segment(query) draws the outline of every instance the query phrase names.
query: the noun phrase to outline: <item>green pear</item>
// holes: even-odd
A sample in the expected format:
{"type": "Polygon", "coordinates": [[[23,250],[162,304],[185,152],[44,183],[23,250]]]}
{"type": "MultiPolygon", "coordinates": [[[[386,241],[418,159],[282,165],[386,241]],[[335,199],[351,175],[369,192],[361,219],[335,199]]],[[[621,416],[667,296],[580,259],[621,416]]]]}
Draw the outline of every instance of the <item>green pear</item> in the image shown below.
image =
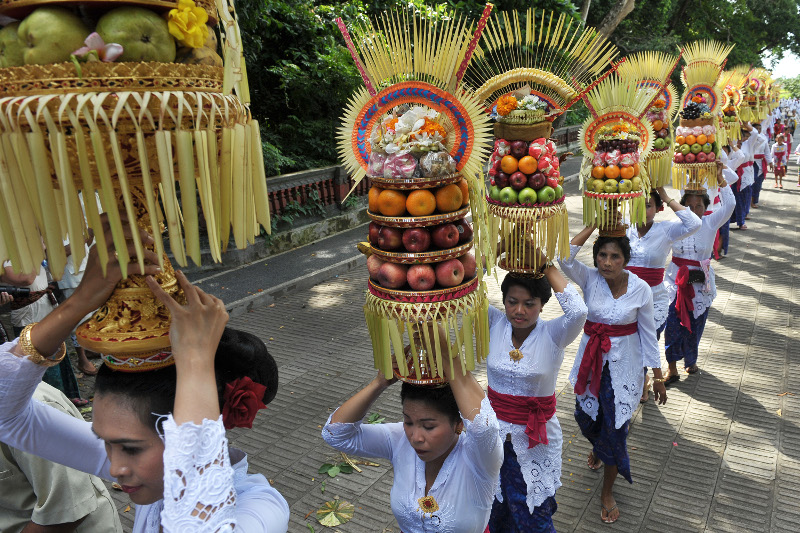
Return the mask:
{"type": "Polygon", "coordinates": [[[175,40],[169,32],[167,21],[159,15],[148,9],[136,7],[121,7],[108,12],[99,19],[96,27],[96,31],[106,43],[116,43],[121,45],[124,51],[117,61],[140,61],[171,62],[175,61],[176,51],[175,40]]]}
{"type": "Polygon", "coordinates": [[[67,9],[55,7],[40,7],[27,16],[21,23],[18,29],[18,39],[23,44],[24,50],[23,58],[25,64],[50,64],[68,61],[72,53],[84,45],[84,41],[90,32],[79,17],[67,9]]]}
{"type": "Polygon", "coordinates": [[[24,58],[23,56],[24,50],[22,42],[18,39],[18,28],[21,22],[14,22],[4,27],[0,32],[0,68],[16,66],[20,66],[24,64],[24,58]]]}

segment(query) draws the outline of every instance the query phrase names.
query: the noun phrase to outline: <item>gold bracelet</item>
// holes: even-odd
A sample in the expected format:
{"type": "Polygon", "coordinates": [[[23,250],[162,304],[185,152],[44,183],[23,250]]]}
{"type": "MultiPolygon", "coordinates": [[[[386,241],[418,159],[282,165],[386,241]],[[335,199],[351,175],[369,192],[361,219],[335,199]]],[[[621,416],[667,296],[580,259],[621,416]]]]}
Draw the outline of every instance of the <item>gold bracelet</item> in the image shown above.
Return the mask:
{"type": "Polygon", "coordinates": [[[652,381],[655,383],[664,383],[666,380],[662,378],[654,378],[652,381]]]}
{"type": "Polygon", "coordinates": [[[66,354],[66,346],[63,341],[58,351],[54,356],[50,357],[41,354],[33,345],[30,336],[31,330],[38,323],[31,323],[24,328],[20,335],[19,345],[24,356],[27,356],[32,363],[42,366],[49,367],[57,365],[62,361],[66,354]]]}

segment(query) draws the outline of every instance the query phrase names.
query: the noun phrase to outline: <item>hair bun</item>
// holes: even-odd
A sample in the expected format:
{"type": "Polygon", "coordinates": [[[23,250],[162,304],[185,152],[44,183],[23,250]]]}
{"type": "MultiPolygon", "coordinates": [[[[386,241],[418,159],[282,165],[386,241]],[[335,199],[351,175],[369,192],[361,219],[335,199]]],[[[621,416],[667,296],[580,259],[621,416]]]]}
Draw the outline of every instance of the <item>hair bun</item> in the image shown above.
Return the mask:
{"type": "Polygon", "coordinates": [[[262,401],[266,404],[272,401],[277,393],[278,385],[278,371],[277,364],[269,352],[264,342],[254,334],[226,327],[220,340],[216,353],[215,364],[218,386],[223,389],[226,384],[246,376],[253,381],[267,387],[262,401]]]}

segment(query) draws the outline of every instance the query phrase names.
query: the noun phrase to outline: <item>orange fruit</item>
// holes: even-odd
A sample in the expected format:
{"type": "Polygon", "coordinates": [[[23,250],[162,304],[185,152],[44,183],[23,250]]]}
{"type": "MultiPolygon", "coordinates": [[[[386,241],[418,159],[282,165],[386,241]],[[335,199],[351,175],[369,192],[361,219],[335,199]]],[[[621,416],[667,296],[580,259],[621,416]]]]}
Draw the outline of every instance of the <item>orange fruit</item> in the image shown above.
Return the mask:
{"type": "Polygon", "coordinates": [[[519,172],[520,171],[526,174],[532,174],[536,172],[538,165],[538,161],[532,156],[528,155],[521,158],[518,163],[519,172]]]}
{"type": "Polygon", "coordinates": [[[380,213],[385,216],[400,216],[406,213],[406,194],[396,190],[387,189],[380,192],[377,200],[380,213]]]}
{"type": "Polygon", "coordinates": [[[442,213],[446,213],[455,211],[461,208],[463,199],[461,190],[459,186],[455,184],[450,184],[437,189],[435,193],[436,203],[438,210],[442,213]]]}
{"type": "Polygon", "coordinates": [[[630,166],[626,167],[622,167],[620,170],[620,177],[623,179],[631,179],[634,175],[634,167],[630,166]]]}
{"type": "Polygon", "coordinates": [[[605,167],[601,166],[594,166],[591,172],[591,176],[596,179],[604,179],[605,177],[605,167]]]}
{"type": "Polygon", "coordinates": [[[715,138],[714,134],[710,134],[706,136],[706,142],[711,143],[713,143],[715,139],[715,138]]]}
{"type": "Polygon", "coordinates": [[[697,142],[695,136],[690,134],[685,137],[685,144],[690,144],[688,145],[694,144],[697,142]]]}
{"type": "Polygon", "coordinates": [[[655,131],[658,131],[664,128],[664,123],[660,120],[654,120],[652,124],[655,131]]]}
{"type": "Polygon", "coordinates": [[[510,175],[518,170],[518,160],[514,157],[510,155],[505,155],[501,160],[501,170],[505,173],[510,175]]]}
{"type": "Polygon", "coordinates": [[[707,138],[706,135],[702,134],[701,134],[696,137],[696,141],[697,143],[702,145],[706,143],[707,142],[707,138]]]}
{"type": "Polygon", "coordinates": [[[609,165],[604,168],[604,174],[605,178],[610,179],[617,179],[620,175],[620,168],[616,165],[609,165]]]}
{"type": "Polygon", "coordinates": [[[633,168],[633,174],[634,176],[638,176],[640,171],[639,164],[640,163],[634,163],[633,168]]]}
{"type": "Polygon", "coordinates": [[[419,189],[411,192],[406,199],[405,207],[409,214],[413,216],[426,216],[432,214],[436,209],[436,199],[434,195],[430,190],[424,189],[419,189]]]}
{"type": "Polygon", "coordinates": [[[675,142],[679,145],[681,145],[685,143],[685,139],[684,136],[677,136],[675,140],[675,142]]]}
{"type": "Polygon", "coordinates": [[[469,191],[468,184],[465,178],[462,178],[457,184],[460,189],[462,193],[462,207],[469,204],[469,191]]]}
{"type": "Polygon", "coordinates": [[[368,196],[368,211],[375,213],[380,213],[378,198],[383,189],[378,188],[373,186],[369,189],[368,196]]]}

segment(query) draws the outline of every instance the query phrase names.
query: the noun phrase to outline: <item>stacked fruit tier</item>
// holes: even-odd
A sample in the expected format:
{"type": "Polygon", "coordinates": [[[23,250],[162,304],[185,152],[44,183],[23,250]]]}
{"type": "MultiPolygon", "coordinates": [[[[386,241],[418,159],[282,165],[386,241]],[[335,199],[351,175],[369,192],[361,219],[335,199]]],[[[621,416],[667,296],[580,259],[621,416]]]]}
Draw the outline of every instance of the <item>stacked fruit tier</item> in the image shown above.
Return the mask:
{"type": "Polygon", "coordinates": [[[722,112],[722,125],[726,131],[726,137],[729,142],[738,141],[741,137],[741,126],[736,107],[732,102],[729,105],[725,106],[722,112]]]}
{"type": "Polygon", "coordinates": [[[673,165],[673,187],[677,189],[686,188],[687,185],[712,187],[716,182],[716,166],[715,162],[719,154],[719,143],[717,137],[717,129],[714,124],[715,118],[705,118],[681,119],[680,124],[676,131],[673,165]]]}
{"type": "Polygon", "coordinates": [[[418,154],[407,152],[391,155],[372,152],[368,171],[373,185],[369,191],[369,216],[372,220],[369,226],[370,255],[367,262],[370,278],[370,289],[376,296],[403,301],[420,297],[454,294],[468,287],[474,291],[477,273],[475,256],[469,252],[473,243],[472,225],[465,219],[469,212],[469,192],[466,180],[456,173],[449,154],[443,151],[418,154]]]}
{"type": "Polygon", "coordinates": [[[584,224],[606,228],[611,224],[616,224],[616,213],[630,206],[630,211],[627,215],[633,223],[643,220],[643,207],[644,189],[648,184],[639,164],[640,152],[640,138],[634,133],[628,132],[623,139],[618,136],[599,140],[596,146],[593,158],[591,162],[592,168],[590,178],[584,183],[584,224]]]}
{"type": "Polygon", "coordinates": [[[533,252],[538,248],[551,258],[565,254],[568,235],[566,206],[564,202],[563,179],[560,174],[560,163],[555,143],[544,137],[530,138],[535,134],[549,134],[552,130],[550,123],[545,123],[546,128],[542,129],[535,125],[519,125],[497,124],[494,132],[509,135],[512,139],[496,138],[492,155],[489,162],[490,186],[487,199],[489,210],[493,217],[491,226],[492,242],[499,242],[501,252],[496,263],[503,269],[515,272],[534,272],[540,268],[538,255],[533,252]]]}
{"type": "Polygon", "coordinates": [[[652,149],[645,162],[652,187],[660,187],[666,185],[671,177],[671,161],[672,153],[670,149],[672,135],[669,116],[665,100],[659,98],[645,116],[652,123],[655,133],[655,137],[652,149]]]}

